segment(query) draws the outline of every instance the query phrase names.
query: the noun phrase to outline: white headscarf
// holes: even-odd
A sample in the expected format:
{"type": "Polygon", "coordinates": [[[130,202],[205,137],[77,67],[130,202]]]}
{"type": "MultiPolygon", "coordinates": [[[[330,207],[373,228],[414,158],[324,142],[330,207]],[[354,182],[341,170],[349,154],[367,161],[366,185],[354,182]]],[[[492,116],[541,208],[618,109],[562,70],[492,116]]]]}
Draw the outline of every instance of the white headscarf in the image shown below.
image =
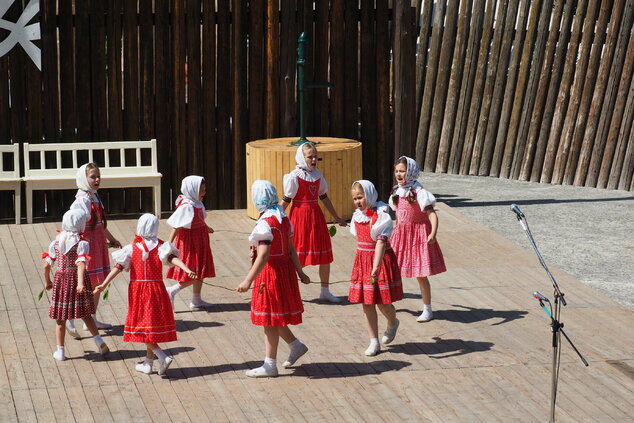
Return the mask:
{"type": "Polygon", "coordinates": [[[363,223],[369,221],[371,217],[366,214],[366,210],[370,210],[374,207],[382,207],[387,205],[381,202],[377,201],[378,197],[378,193],[373,183],[367,180],[358,180],[353,183],[353,188],[356,183],[360,184],[363,190],[366,200],[366,209],[364,210],[356,209],[353,215],[353,220],[363,223]]]}
{"type": "Polygon", "coordinates": [[[204,181],[204,177],[193,175],[185,177],[182,181],[181,188],[181,193],[176,200],[175,205],[178,206],[183,202],[186,202],[197,208],[204,208],[203,202],[199,201],[200,197],[200,188],[204,181]]]}
{"type": "Polygon", "coordinates": [[[304,154],[304,146],[308,145],[312,148],[315,148],[315,144],[314,144],[310,142],[306,142],[297,147],[296,154],[295,158],[297,166],[296,165],[297,168],[306,172],[310,172],[310,167],[306,162],[304,154]]]}
{"type": "MultiPolygon", "coordinates": [[[[142,260],[145,261],[148,257],[148,253],[158,245],[158,237],[157,239],[159,222],[158,218],[154,214],[146,213],[140,217],[137,224],[136,235],[142,238],[147,247],[147,252],[141,241],[137,242],[137,245],[142,251],[142,260]]],[[[138,241],[138,238],[135,239],[138,241]]]]}
{"type": "Polygon", "coordinates": [[[256,180],[252,185],[252,201],[256,209],[262,214],[261,218],[267,217],[272,215],[276,217],[279,222],[281,223],[284,216],[286,216],[282,207],[278,203],[279,201],[277,193],[275,188],[271,182],[264,180],[256,180]]]}
{"type": "Polygon", "coordinates": [[[62,224],[62,230],[56,238],[59,250],[65,254],[75,245],[81,240],[80,234],[84,231],[86,223],[87,216],[83,210],[79,209],[71,209],[64,214],[62,224]]]}
{"type": "Polygon", "coordinates": [[[76,198],[83,196],[91,197],[95,201],[99,201],[95,189],[91,187],[90,183],[88,182],[86,172],[87,174],[86,168],[89,163],[86,163],[79,167],[76,173],[76,183],[78,190],[76,194],[76,198]]]}
{"type": "Polygon", "coordinates": [[[397,185],[396,189],[393,193],[401,197],[409,196],[413,196],[415,193],[412,191],[422,187],[418,180],[420,173],[420,169],[416,161],[409,157],[405,156],[401,156],[398,160],[405,159],[407,163],[407,169],[405,179],[406,181],[404,185],[397,185]]]}

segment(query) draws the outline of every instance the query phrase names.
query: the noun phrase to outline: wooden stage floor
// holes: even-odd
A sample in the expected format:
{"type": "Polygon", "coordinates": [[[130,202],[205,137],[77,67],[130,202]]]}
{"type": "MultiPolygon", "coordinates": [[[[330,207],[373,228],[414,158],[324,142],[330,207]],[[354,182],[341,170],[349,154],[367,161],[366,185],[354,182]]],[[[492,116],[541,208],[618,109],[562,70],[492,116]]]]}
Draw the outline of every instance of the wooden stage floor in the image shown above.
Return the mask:
{"type": "MultiPolygon", "coordinates": [[[[121,341],[127,302],[127,273],[119,277],[112,286],[108,300],[100,305],[100,319],[116,325],[104,338],[113,352],[104,360],[96,354],[92,338],[66,339],[67,360],[59,363],[51,357],[55,346],[54,323],[48,316],[48,299],[36,299],[43,285],[40,255],[54,236],[59,224],[0,225],[0,422],[13,421],[268,421],[429,421],[438,422],[547,421],[549,416],[552,349],[548,318],[531,293],[535,290],[552,297],[552,288],[535,255],[439,203],[440,240],[449,271],[432,278],[435,321],[416,323],[421,304],[416,280],[404,279],[405,299],[396,304],[401,325],[394,343],[374,358],[362,355],[368,343],[361,306],[347,303],[338,305],[318,303],[319,284],[301,286],[305,306],[304,323],[294,328],[296,335],[311,348],[293,369],[281,369],[278,379],[252,380],[243,371],[258,366],[264,355],[262,330],[249,322],[249,295],[233,291],[249,268],[247,236],[255,223],[241,210],[210,212],[207,221],[216,230],[211,239],[218,276],[203,287],[203,298],[216,304],[207,311],[189,311],[190,290],[178,294],[175,309],[179,341],[164,345],[175,360],[165,376],[139,374],[133,368],[144,354],[144,346],[121,341]]],[[[634,420],[634,313],[555,268],[551,268],[570,304],[561,312],[566,332],[591,364],[586,369],[566,341],[563,345],[557,402],[557,422],[621,422],[634,420]]],[[[333,239],[335,258],[331,273],[334,294],[345,297],[355,248],[354,238],[342,227],[333,239]]],[[[136,220],[111,220],[110,229],[121,242],[133,239],[136,220]]],[[[283,341],[278,352],[282,362],[289,351],[283,341]]],[[[163,221],[160,235],[165,239],[169,229],[163,221]]],[[[316,268],[309,268],[308,274],[316,280],[316,268]]],[[[385,320],[380,317],[380,333],[385,329],[385,320]]]]}

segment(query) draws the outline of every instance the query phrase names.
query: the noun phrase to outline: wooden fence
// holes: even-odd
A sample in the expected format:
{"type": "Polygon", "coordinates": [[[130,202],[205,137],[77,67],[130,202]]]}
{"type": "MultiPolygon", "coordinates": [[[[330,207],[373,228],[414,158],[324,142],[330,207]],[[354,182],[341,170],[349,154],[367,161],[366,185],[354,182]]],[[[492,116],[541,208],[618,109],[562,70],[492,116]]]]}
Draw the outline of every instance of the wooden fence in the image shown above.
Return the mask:
{"type": "MultiPolygon", "coordinates": [[[[634,0],[285,0],[263,1],[229,0],[39,0],[40,11],[31,22],[40,21],[41,72],[18,44],[0,59],[0,143],[84,142],[157,138],[159,149],[159,169],[163,174],[163,209],[169,211],[185,174],[204,175],[208,184],[206,204],[209,208],[245,207],[245,143],[250,140],[298,135],[295,83],[296,39],[303,30],[309,34],[307,80],[332,82],[336,88],[308,90],[306,108],[307,136],[349,137],[363,141],[364,177],[376,182],[383,198],[392,183],[392,160],[400,154],[414,155],[426,170],[632,190],[634,167],[634,41],[632,31],[634,0]]],[[[103,195],[112,215],[151,210],[150,194],[144,190],[111,190],[103,195]]],[[[73,199],[73,192],[39,192],[35,200],[34,216],[59,218],[73,199]]],[[[16,23],[29,0],[16,0],[1,19],[16,23]]],[[[0,191],[0,219],[13,216],[10,193],[0,191]]],[[[0,27],[0,43],[8,33],[0,27]]]]}
{"type": "Polygon", "coordinates": [[[429,171],[492,176],[541,182],[627,190],[633,190],[634,156],[634,34],[631,29],[634,18],[634,0],[477,0],[471,1],[441,0],[422,2],[416,93],[418,120],[415,150],[417,160],[429,171]]]}

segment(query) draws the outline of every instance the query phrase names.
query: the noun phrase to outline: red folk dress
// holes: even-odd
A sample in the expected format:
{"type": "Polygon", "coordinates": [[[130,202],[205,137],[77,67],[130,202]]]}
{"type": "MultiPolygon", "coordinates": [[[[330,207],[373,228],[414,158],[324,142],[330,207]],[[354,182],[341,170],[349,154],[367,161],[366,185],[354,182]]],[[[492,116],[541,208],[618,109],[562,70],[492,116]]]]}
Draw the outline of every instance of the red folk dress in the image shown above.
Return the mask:
{"type": "Polygon", "coordinates": [[[402,280],[395,254],[388,242],[378,273],[378,280],[373,285],[370,280],[373,265],[376,243],[370,235],[371,226],[376,220],[376,212],[370,221],[366,222],[351,221],[355,227],[357,235],[357,248],[352,270],[349,294],[349,301],[353,303],[374,304],[390,304],[403,298],[402,280]]]}
{"type": "Polygon", "coordinates": [[[310,183],[297,175],[298,188],[297,192],[292,201],[292,207],[289,213],[290,220],[294,228],[294,243],[298,256],[301,266],[312,265],[327,264],[333,261],[332,245],[324,215],[318,203],[319,199],[320,178],[310,183]]]}
{"type": "Polygon", "coordinates": [[[303,305],[300,294],[295,266],[293,264],[289,252],[289,236],[291,232],[291,225],[288,217],[284,217],[281,224],[275,216],[261,218],[269,225],[273,238],[270,244],[270,251],[268,260],[264,268],[256,278],[253,285],[251,305],[251,320],[254,325],[265,326],[286,326],[290,324],[296,325],[302,322],[303,305]]]}
{"type": "Polygon", "coordinates": [[[86,289],[82,294],[77,292],[78,279],[77,266],[78,259],[83,255],[85,261],[85,254],[77,254],[81,243],[85,243],[85,241],[75,244],[65,255],[58,249],[58,244],[55,240],[54,245],[54,256],[47,254],[45,256],[51,264],[54,259],[57,265],[53,283],[52,294],[49,312],[49,317],[57,320],[66,320],[87,317],[95,313],[95,306],[93,301],[91,280],[85,276],[84,285],[86,289]]]}
{"type": "MultiPolygon", "coordinates": [[[[427,238],[431,230],[431,223],[427,212],[422,211],[417,201],[410,202],[404,197],[400,197],[394,207],[396,211],[397,223],[392,236],[391,242],[396,254],[402,277],[425,277],[445,272],[446,268],[443,255],[438,241],[429,245],[427,238]]],[[[433,210],[433,205],[425,207],[425,210],[433,210]]]]}
{"type": "Polygon", "coordinates": [[[85,240],[89,243],[91,260],[87,263],[87,272],[90,278],[92,285],[96,286],[103,282],[111,270],[108,249],[107,238],[105,232],[105,222],[103,205],[98,201],[90,200],[90,217],[86,222],[84,233],[85,240]]]}
{"type": "MultiPolygon", "coordinates": [[[[125,324],[123,338],[124,342],[160,343],[173,341],[177,339],[175,322],[172,308],[168,293],[163,282],[162,271],[162,264],[158,252],[162,242],[158,241],[160,245],[148,252],[147,260],[142,260],[143,251],[138,247],[137,243],[132,243],[132,256],[130,262],[130,281],[128,293],[128,311],[125,324]]],[[[143,246],[147,248],[144,241],[143,246]]]]}
{"type": "MultiPolygon", "coordinates": [[[[189,206],[194,208],[194,215],[190,228],[181,227],[174,240],[174,244],[181,254],[181,259],[186,265],[190,269],[195,272],[200,280],[216,276],[213,258],[210,245],[209,234],[204,219],[204,211],[203,209],[184,204],[178,207],[182,207],[189,206]]],[[[168,269],[166,277],[181,282],[187,282],[193,280],[181,269],[175,266],[168,269]]]]}

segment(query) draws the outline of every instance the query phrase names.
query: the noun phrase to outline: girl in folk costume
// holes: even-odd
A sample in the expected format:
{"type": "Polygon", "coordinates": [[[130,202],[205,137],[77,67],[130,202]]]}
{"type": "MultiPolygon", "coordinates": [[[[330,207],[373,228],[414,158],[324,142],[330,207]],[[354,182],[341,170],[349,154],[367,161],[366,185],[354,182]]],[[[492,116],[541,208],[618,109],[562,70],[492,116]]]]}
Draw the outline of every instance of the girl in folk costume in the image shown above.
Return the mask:
{"type": "Polygon", "coordinates": [[[396,253],[402,277],[416,277],[419,284],[423,301],[423,310],[416,321],[423,322],[430,321],[433,317],[431,305],[431,290],[428,276],[444,272],[446,268],[442,252],[436,238],[438,227],[438,218],[434,210],[436,199],[430,192],[426,191],[418,181],[420,170],[415,160],[402,155],[395,163],[395,177],[398,183],[393,189],[389,201],[390,207],[396,211],[397,222],[391,242],[396,253]]]}
{"type": "Polygon", "coordinates": [[[289,216],[295,232],[294,241],[299,259],[302,266],[313,265],[319,265],[319,274],[321,282],[321,288],[320,299],[332,302],[339,302],[342,300],[329,292],[330,264],[333,260],[331,242],[324,216],[317,201],[321,199],[326,208],[341,226],[347,226],[346,222],[339,217],[326,193],[328,189],[326,180],[317,168],[318,154],[314,143],[306,142],[299,146],[296,153],[296,169],[283,176],[284,196],[280,204],[285,210],[292,201],[292,206],[289,216]]]}
{"type": "Polygon", "coordinates": [[[176,201],[176,209],[167,222],[173,228],[167,241],[173,242],[181,254],[182,260],[186,265],[196,273],[197,277],[193,278],[180,268],[172,266],[168,271],[166,277],[179,282],[167,289],[173,306],[175,295],[182,289],[192,285],[193,294],[190,304],[191,309],[211,306],[212,304],[201,300],[202,279],[209,277],[215,277],[214,263],[210,245],[209,234],[215,231],[205,223],[206,214],[205,207],[202,201],[206,193],[205,181],[203,177],[191,175],[184,178],[181,185],[181,192],[176,201]]]}
{"type": "Polygon", "coordinates": [[[105,280],[95,288],[94,293],[101,293],[122,270],[130,271],[130,283],[128,293],[128,309],[123,338],[124,342],[138,342],[146,344],[147,352],[144,361],[136,365],[136,371],[148,374],[152,372],[154,354],[158,357],[159,366],[158,375],[164,374],[173,360],[158,346],[159,342],[168,342],[177,340],[176,330],[172,307],[162,278],[162,264],[176,265],[191,278],[196,280],[196,275],[178,258],[179,252],[171,242],[163,242],[157,238],[159,222],[158,218],[151,214],[143,214],[137,224],[136,236],[133,243],[112,254],[116,264],[105,280]]]}
{"type": "Polygon", "coordinates": [[[356,208],[353,215],[350,228],[350,232],[357,237],[357,248],[352,271],[349,295],[349,301],[363,304],[370,344],[364,354],[368,356],[374,356],[380,351],[376,305],[387,320],[388,325],[381,340],[383,344],[390,344],[395,337],[400,322],[396,317],[396,310],[392,303],[403,298],[402,282],[396,257],[389,243],[393,228],[392,221],[388,211],[388,205],[377,201],[378,194],[373,184],[366,180],[359,180],[352,184],[351,195],[356,208]]]}
{"type": "Polygon", "coordinates": [[[86,275],[86,262],[90,260],[89,253],[89,243],[82,238],[86,222],[86,215],[83,211],[74,209],[66,212],[63,217],[62,228],[55,240],[51,242],[47,253],[43,253],[45,286],[47,290],[53,289],[49,313],[49,317],[56,319],[56,334],[57,350],[53,353],[54,358],[61,361],[65,359],[64,349],[65,327],[65,321],[69,319],[82,318],[91,334],[101,354],[106,355],[110,350],[99,334],[93,317],[95,310],[90,279],[86,275]],[[53,282],[51,282],[50,275],[51,267],[54,262],[58,263],[53,282]]]}
{"type": "MultiPolygon", "coordinates": [[[[70,209],[80,209],[88,216],[86,224],[85,239],[89,244],[92,258],[87,265],[87,273],[93,286],[97,285],[103,281],[110,271],[110,264],[108,250],[108,241],[115,247],[120,248],[122,244],[107,230],[107,223],[103,205],[97,193],[100,186],[100,171],[97,165],[93,163],[88,163],[81,166],[76,172],[76,183],[78,188],[75,201],[71,204],[70,209]]],[[[76,339],[79,335],[72,320],[68,320],[66,324],[67,332],[76,339]]],[[[100,329],[112,328],[111,324],[99,322],[93,314],[96,325],[100,329]]],[[[98,307],[100,295],[94,295],[95,311],[98,307]]],[[[84,324],[84,330],[88,329],[84,324]]]]}
{"type": "Polygon", "coordinates": [[[261,215],[248,240],[257,248],[252,266],[244,281],[237,288],[237,292],[246,292],[255,280],[255,285],[252,293],[251,308],[251,320],[253,324],[264,327],[266,357],[261,367],[247,371],[246,375],[250,377],[274,377],[278,375],[277,364],[277,350],[280,337],[290,346],[289,358],[282,365],[286,368],[292,366],[299,358],[307,352],[308,348],[296,338],[288,326],[302,323],[303,306],[297,280],[298,275],[304,284],[310,283],[309,277],[304,273],[293,244],[293,227],[283,210],[278,204],[278,197],[274,186],[268,181],[257,180],[252,185],[252,201],[261,215]]]}

